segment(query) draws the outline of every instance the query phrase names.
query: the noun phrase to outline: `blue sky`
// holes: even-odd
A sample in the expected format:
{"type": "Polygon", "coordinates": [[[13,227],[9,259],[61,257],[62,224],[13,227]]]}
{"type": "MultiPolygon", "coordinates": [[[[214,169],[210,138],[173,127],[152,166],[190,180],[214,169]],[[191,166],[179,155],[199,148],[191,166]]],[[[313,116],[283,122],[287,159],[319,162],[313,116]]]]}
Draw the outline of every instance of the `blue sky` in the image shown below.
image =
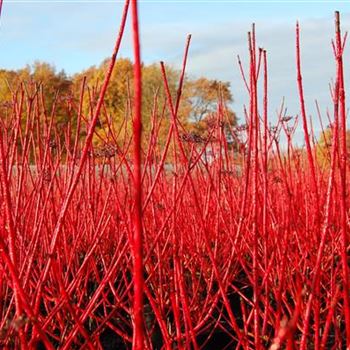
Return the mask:
{"type": "MultiPolygon", "coordinates": [[[[2,66],[10,68],[17,68],[36,59],[48,61],[65,70],[69,73],[73,73],[91,65],[96,64],[109,55],[113,44],[113,39],[119,22],[123,1],[118,1],[42,0],[5,0],[0,36],[1,40],[2,66]]],[[[210,40],[217,41],[224,38],[218,38],[214,28],[227,24],[232,33],[236,32],[232,39],[232,44],[237,36],[235,26],[246,30],[239,32],[244,41],[251,22],[264,22],[286,24],[294,24],[296,19],[303,20],[330,18],[331,24],[334,10],[338,9],[345,13],[349,11],[349,5],[344,2],[331,1],[327,2],[283,1],[204,1],[151,1],[145,0],[140,2],[141,29],[146,37],[147,45],[143,45],[143,59],[147,62],[175,58],[187,34],[192,32],[194,48],[202,46],[196,43],[196,36],[209,31],[208,50],[211,44],[210,40]],[[168,33],[172,33],[171,38],[172,42],[168,42],[168,33]]],[[[120,54],[127,56],[131,55],[130,36],[127,34],[120,54]]],[[[233,44],[232,52],[236,51],[233,44]]]]}
{"type": "MultiPolygon", "coordinates": [[[[323,114],[331,105],[328,87],[334,73],[334,65],[330,43],[333,36],[333,15],[335,10],[341,10],[343,30],[350,30],[350,9],[347,1],[213,1],[146,1],[140,1],[140,17],[142,52],[143,60],[147,63],[163,60],[175,67],[180,67],[185,39],[190,32],[193,36],[189,59],[188,74],[195,77],[202,75],[212,78],[230,81],[235,101],[233,107],[239,116],[242,116],[243,104],[247,102],[247,95],[241,80],[235,56],[239,53],[244,63],[248,60],[247,53],[246,34],[252,22],[256,22],[258,45],[268,50],[270,71],[269,86],[271,95],[269,108],[271,120],[275,118],[274,113],[284,96],[290,114],[299,114],[295,75],[294,30],[296,20],[300,20],[305,90],[308,114],[315,114],[314,99],[319,99],[323,114]]],[[[38,59],[55,65],[59,70],[64,69],[67,73],[72,74],[90,66],[98,64],[111,54],[121,15],[123,1],[56,1],[4,0],[0,32],[1,67],[6,68],[17,69],[38,59]]],[[[130,37],[130,29],[128,26],[120,53],[121,57],[131,57],[132,48],[130,37]]],[[[319,128],[316,119],[315,128],[319,128]]],[[[350,63],[347,49],[346,54],[350,63]]]]}

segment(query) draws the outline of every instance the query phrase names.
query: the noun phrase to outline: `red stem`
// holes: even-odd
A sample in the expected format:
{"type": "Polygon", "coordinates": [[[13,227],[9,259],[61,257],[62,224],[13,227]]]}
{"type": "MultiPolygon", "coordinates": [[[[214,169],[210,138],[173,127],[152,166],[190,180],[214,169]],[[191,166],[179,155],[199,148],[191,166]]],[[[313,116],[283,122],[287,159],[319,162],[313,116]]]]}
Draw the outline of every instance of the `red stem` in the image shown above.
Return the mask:
{"type": "Polygon", "coordinates": [[[142,122],[141,108],[142,98],[142,86],[140,48],[137,0],[132,0],[131,4],[133,37],[134,55],[134,97],[133,138],[134,142],[133,155],[134,174],[133,178],[134,182],[134,217],[133,222],[134,228],[132,246],[133,259],[134,263],[133,270],[133,281],[134,285],[133,306],[134,325],[133,342],[133,349],[138,350],[144,349],[144,331],[143,308],[144,283],[143,272],[143,240],[142,217],[142,194],[141,171],[141,144],[142,122]]]}

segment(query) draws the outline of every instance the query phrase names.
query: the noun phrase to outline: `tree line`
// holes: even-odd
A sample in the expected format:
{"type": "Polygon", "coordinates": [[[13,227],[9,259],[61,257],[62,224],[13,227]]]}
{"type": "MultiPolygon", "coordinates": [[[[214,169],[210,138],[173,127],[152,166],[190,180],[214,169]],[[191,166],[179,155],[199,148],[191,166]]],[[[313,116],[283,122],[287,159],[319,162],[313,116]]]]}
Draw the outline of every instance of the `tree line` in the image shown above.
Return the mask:
{"type": "MultiPolygon", "coordinates": [[[[0,70],[0,111],[3,117],[10,111],[14,100],[22,90],[27,97],[39,90],[43,97],[44,107],[49,115],[54,108],[54,122],[62,132],[61,138],[66,125],[75,128],[74,115],[78,109],[81,91],[82,82],[86,81],[83,98],[82,113],[85,120],[90,120],[95,106],[108,64],[108,60],[104,60],[99,66],[93,66],[69,77],[63,70],[58,72],[53,65],[38,61],[21,69],[15,70],[0,70]],[[71,109],[72,103],[76,108],[71,109]]],[[[232,126],[236,124],[236,117],[230,106],[233,100],[229,82],[209,79],[205,77],[194,78],[186,76],[178,113],[179,121],[187,132],[202,138],[206,135],[212,119],[217,109],[219,98],[226,107],[227,119],[232,126]]],[[[131,131],[131,110],[133,94],[132,88],[133,72],[133,64],[127,57],[117,60],[105,98],[103,108],[97,128],[97,132],[105,128],[107,119],[117,128],[125,119],[129,119],[123,132],[131,131]]],[[[163,120],[159,129],[157,142],[164,142],[171,119],[170,113],[167,107],[166,98],[161,70],[158,64],[144,64],[142,68],[143,82],[143,126],[146,136],[152,127],[152,118],[156,117],[163,120]]],[[[167,75],[169,86],[172,96],[175,101],[180,73],[176,68],[167,67],[167,75]]],[[[99,143],[101,138],[95,138],[93,143],[99,143]]],[[[81,130],[82,138],[85,130],[81,130]]],[[[118,133],[121,138],[124,134],[118,133]]]]}

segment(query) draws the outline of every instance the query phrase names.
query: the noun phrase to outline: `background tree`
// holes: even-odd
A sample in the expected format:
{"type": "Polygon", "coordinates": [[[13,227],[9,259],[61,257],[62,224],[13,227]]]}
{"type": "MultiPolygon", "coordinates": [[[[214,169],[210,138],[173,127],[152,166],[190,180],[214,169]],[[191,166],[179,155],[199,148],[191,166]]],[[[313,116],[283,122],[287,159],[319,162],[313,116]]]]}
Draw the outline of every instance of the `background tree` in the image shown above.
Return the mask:
{"type": "MultiPolygon", "coordinates": [[[[327,127],[324,131],[320,136],[319,142],[317,144],[316,149],[317,161],[318,161],[320,165],[327,166],[331,165],[330,164],[331,154],[333,139],[333,132],[332,127],[327,127]]],[[[350,153],[350,130],[346,130],[346,145],[348,152],[349,155],[350,153]]]]}
{"type": "MultiPolygon", "coordinates": [[[[94,109],[109,61],[105,60],[98,66],[93,66],[71,77],[67,76],[64,71],[57,72],[54,66],[47,63],[38,61],[20,70],[0,70],[0,99],[3,103],[12,99],[13,92],[20,89],[22,82],[26,89],[34,89],[38,86],[42,86],[45,102],[45,108],[50,114],[57,91],[60,97],[56,102],[55,121],[63,141],[65,127],[71,120],[70,127],[75,128],[77,118],[76,111],[83,78],[86,77],[87,85],[85,91],[83,110],[83,125],[81,129],[81,136],[85,134],[94,109]],[[76,108],[71,108],[73,102],[76,108]]],[[[229,83],[216,80],[210,80],[204,77],[194,79],[187,76],[185,79],[181,102],[179,107],[178,118],[186,131],[202,136],[207,135],[209,122],[217,108],[219,97],[227,107],[227,120],[233,126],[236,122],[236,117],[230,107],[232,100],[229,83]]],[[[131,108],[133,96],[133,64],[127,57],[117,60],[104,101],[104,105],[100,117],[93,143],[97,145],[108,141],[107,120],[111,125],[115,135],[119,138],[118,142],[122,142],[126,133],[131,133],[131,108]],[[119,132],[120,125],[124,125],[121,132],[119,132]],[[127,117],[127,124],[122,123],[127,117]]],[[[160,145],[164,144],[171,120],[170,112],[167,106],[164,84],[159,64],[151,64],[142,66],[143,82],[143,119],[144,135],[146,139],[152,125],[152,115],[160,125],[158,141],[160,145]]],[[[167,75],[170,92],[174,101],[176,100],[177,88],[180,72],[167,65],[167,75]]]]}

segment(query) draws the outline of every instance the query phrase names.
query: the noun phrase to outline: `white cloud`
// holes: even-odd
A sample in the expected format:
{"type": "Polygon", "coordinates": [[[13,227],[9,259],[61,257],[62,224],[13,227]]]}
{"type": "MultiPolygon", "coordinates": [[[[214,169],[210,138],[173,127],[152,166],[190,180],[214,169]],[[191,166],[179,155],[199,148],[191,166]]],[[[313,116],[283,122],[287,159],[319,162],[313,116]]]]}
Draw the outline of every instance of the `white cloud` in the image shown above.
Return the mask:
{"type": "MultiPolygon", "coordinates": [[[[232,90],[235,100],[234,108],[241,117],[243,113],[242,105],[247,102],[247,93],[240,75],[236,55],[239,54],[246,68],[248,63],[247,32],[250,28],[247,23],[230,22],[208,27],[195,28],[193,38],[193,48],[190,53],[187,73],[198,76],[202,75],[231,82],[232,90]]],[[[329,84],[335,73],[335,63],[330,40],[334,37],[334,23],[331,17],[314,20],[304,20],[301,24],[301,40],[302,70],[306,105],[308,115],[312,114],[316,134],[320,131],[315,105],[315,98],[319,103],[324,114],[328,107],[331,111],[332,105],[329,90],[329,84]]],[[[296,79],[295,42],[295,23],[282,23],[278,21],[261,21],[256,24],[257,38],[257,45],[265,48],[268,52],[269,78],[269,92],[270,114],[272,123],[276,120],[275,112],[279,107],[283,97],[285,97],[286,105],[290,114],[295,115],[300,113],[298,93],[296,79]]],[[[350,86],[349,72],[349,48],[347,47],[344,60],[345,68],[346,85],[350,86]]],[[[350,28],[350,15],[345,15],[342,19],[343,31],[350,28]]],[[[180,56],[174,56],[175,58],[171,63],[179,65],[181,61],[180,56]]],[[[173,52],[177,49],[169,39],[169,46],[173,52]]]]}

